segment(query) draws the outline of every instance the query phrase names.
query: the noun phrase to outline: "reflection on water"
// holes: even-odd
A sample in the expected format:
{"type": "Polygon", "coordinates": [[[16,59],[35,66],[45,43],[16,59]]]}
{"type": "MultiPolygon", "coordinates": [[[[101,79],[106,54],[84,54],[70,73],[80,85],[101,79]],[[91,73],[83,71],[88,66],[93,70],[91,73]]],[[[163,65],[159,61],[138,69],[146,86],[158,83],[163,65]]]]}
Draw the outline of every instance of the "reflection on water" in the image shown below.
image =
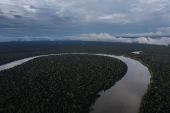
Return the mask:
{"type": "Polygon", "coordinates": [[[128,65],[128,70],[125,76],[119,81],[110,89],[104,92],[105,91],[100,92],[101,97],[96,100],[95,105],[94,105],[91,107],[95,109],[90,113],[137,113],[140,103],[142,96],[146,92],[147,88],[148,83],[149,85],[150,79],[150,74],[147,68],[144,66],[139,62],[132,59],[121,56],[105,55],[106,56],[114,57],[119,59],[126,63],[127,67],[128,65]]]}
{"type": "Polygon", "coordinates": [[[135,51],[131,53],[137,54],[141,54],[139,53],[143,51],[135,51]]]}
{"type": "MultiPolygon", "coordinates": [[[[147,85],[149,84],[150,76],[148,69],[139,62],[132,59],[121,56],[108,55],[102,54],[97,54],[97,55],[113,57],[121,60],[126,63],[127,67],[128,65],[128,70],[125,76],[119,81],[110,89],[105,91],[100,92],[101,97],[97,99],[96,103],[91,107],[95,109],[90,113],[137,113],[140,103],[142,96],[146,91],[147,89],[147,85]]],[[[9,63],[5,65],[0,66],[0,71],[6,69],[10,68],[23,63],[37,57],[45,56],[49,56],[47,55],[41,55],[39,56],[31,57],[16,61],[9,63]]],[[[60,54],[48,54],[51,55],[56,55],[69,54],[67,53],[64,53],[60,54]]],[[[71,53],[74,54],[85,54],[83,53],[71,53]]]]}
{"type": "Polygon", "coordinates": [[[4,65],[0,66],[0,71],[6,69],[8,69],[23,63],[24,62],[28,61],[34,58],[35,57],[29,57],[31,58],[26,58],[21,60],[15,61],[4,65]]]}
{"type": "Polygon", "coordinates": [[[66,53],[63,53],[59,54],[55,54],[41,55],[32,57],[26,58],[20,60],[14,61],[10,63],[4,64],[6,65],[1,65],[0,67],[0,71],[6,69],[8,69],[21,64],[35,58],[45,56],[53,55],[57,55],[68,54],[66,53]]]}

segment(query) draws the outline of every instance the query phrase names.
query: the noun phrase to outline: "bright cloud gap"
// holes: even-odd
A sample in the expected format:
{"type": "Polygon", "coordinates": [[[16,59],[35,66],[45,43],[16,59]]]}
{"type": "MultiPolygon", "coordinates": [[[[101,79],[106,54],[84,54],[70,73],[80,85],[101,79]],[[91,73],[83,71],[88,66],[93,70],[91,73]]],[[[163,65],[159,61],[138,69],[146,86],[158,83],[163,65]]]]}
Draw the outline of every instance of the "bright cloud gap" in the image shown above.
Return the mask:
{"type": "MultiPolygon", "coordinates": [[[[163,45],[167,46],[170,45],[170,37],[162,37],[156,38],[146,37],[130,38],[118,37],[112,36],[107,33],[102,33],[98,34],[92,33],[94,34],[85,34],[74,36],[67,36],[60,38],[63,40],[70,40],[87,41],[92,41],[109,42],[114,42],[129,43],[133,43],[148,44],[159,45],[163,45]]],[[[59,40],[53,37],[47,37],[49,36],[43,37],[4,37],[0,36],[0,42],[4,42],[21,41],[54,41],[59,40]]]]}

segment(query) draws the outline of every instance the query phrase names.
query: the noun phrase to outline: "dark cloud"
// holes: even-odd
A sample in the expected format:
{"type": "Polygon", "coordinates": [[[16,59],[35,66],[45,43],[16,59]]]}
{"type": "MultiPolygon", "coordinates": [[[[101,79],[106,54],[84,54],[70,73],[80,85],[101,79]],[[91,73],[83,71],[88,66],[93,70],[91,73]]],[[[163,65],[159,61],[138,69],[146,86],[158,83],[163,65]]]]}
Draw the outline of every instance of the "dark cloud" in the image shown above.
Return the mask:
{"type": "Polygon", "coordinates": [[[31,5],[30,8],[33,9],[37,9],[35,6],[31,5]]]}
{"type": "Polygon", "coordinates": [[[18,34],[17,35],[38,36],[47,36],[45,35],[51,36],[62,37],[60,36],[76,35],[94,33],[98,34],[103,33],[108,33],[111,35],[132,34],[130,35],[141,34],[149,34],[150,32],[157,33],[168,33],[170,25],[169,18],[170,20],[170,6],[169,8],[170,1],[166,0],[128,0],[130,1],[124,0],[87,0],[83,1],[77,0],[47,0],[43,1],[39,0],[31,0],[27,1],[21,0],[9,0],[5,1],[0,1],[0,33],[4,35],[12,35],[10,36],[16,35],[17,30],[18,34]]]}
{"type": "Polygon", "coordinates": [[[23,17],[20,15],[13,15],[15,18],[20,19],[23,17]]]}
{"type": "Polygon", "coordinates": [[[0,16],[0,20],[4,20],[5,18],[5,16],[1,15],[0,16]]]}

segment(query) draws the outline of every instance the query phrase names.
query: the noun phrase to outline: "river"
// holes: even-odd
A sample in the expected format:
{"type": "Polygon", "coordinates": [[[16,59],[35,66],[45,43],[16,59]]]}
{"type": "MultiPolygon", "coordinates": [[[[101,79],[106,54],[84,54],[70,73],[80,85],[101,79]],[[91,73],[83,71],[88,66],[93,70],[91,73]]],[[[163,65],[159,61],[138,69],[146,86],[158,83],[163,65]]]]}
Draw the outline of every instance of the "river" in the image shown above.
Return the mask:
{"type": "MultiPolygon", "coordinates": [[[[127,73],[126,73],[124,77],[108,90],[100,92],[99,94],[101,95],[100,98],[97,99],[95,103],[92,107],[94,110],[90,112],[93,113],[137,113],[137,112],[139,108],[142,97],[143,96],[147,89],[147,87],[150,82],[150,78],[151,76],[147,68],[138,61],[122,56],[118,56],[103,54],[92,54],[94,55],[98,55],[102,56],[113,57],[122,60],[128,67],[127,73]]],[[[0,66],[0,71],[6,69],[11,68],[18,65],[28,61],[35,58],[45,56],[49,56],[47,55],[39,55],[41,56],[37,56],[26,58],[19,60],[0,66]]],[[[63,53],[61,54],[48,54],[51,55],[63,55],[68,53],[63,53]]],[[[83,53],[71,53],[74,54],[85,54],[83,53]]]]}

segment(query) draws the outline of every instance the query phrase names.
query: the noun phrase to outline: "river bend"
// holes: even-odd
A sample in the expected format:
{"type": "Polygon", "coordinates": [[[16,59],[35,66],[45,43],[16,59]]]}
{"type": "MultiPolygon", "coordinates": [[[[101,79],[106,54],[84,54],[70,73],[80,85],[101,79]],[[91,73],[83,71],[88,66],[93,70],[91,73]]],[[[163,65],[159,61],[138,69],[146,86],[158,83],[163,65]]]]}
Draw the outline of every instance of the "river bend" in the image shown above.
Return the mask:
{"type": "MultiPolygon", "coordinates": [[[[119,59],[125,63],[128,67],[127,73],[126,73],[124,77],[108,90],[100,92],[101,97],[97,99],[95,103],[92,107],[94,110],[90,113],[137,113],[137,112],[139,108],[142,97],[146,91],[147,89],[147,87],[150,81],[150,74],[147,68],[138,61],[122,56],[118,56],[103,54],[88,54],[91,55],[98,55],[102,56],[113,57],[119,59]]],[[[0,66],[0,71],[6,69],[11,68],[13,67],[21,64],[35,58],[40,57],[52,55],[59,55],[70,54],[68,53],[63,53],[59,54],[53,54],[43,55],[26,58],[19,60],[3,65],[0,66]]],[[[85,53],[70,53],[73,54],[87,54],[85,53]]]]}

